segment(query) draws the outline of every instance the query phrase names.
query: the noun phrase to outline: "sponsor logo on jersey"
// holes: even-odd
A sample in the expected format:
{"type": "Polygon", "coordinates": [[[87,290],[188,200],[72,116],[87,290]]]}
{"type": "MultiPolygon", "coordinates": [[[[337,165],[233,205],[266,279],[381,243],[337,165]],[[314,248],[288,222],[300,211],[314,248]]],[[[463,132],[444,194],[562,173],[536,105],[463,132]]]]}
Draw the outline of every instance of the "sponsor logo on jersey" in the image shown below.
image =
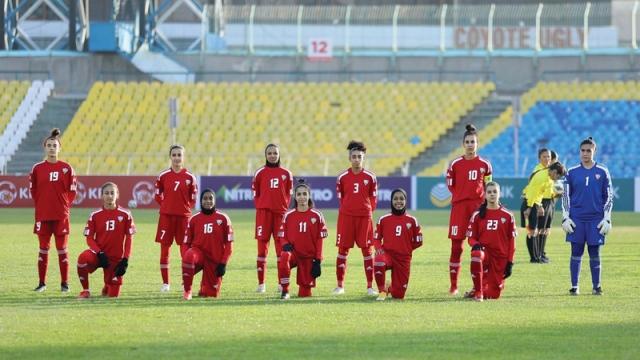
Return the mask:
{"type": "Polygon", "coordinates": [[[439,208],[447,207],[450,203],[452,197],[445,183],[438,183],[433,186],[430,192],[430,199],[433,205],[439,208]]]}
{"type": "Polygon", "coordinates": [[[312,224],[315,224],[316,222],[316,218],[311,218],[311,220],[310,220],[312,224]]]}
{"type": "Polygon", "coordinates": [[[18,193],[17,188],[15,184],[9,181],[2,181],[0,184],[0,204],[5,205],[9,205],[14,202],[17,197],[18,193]]]}
{"type": "Polygon", "coordinates": [[[133,200],[135,200],[138,205],[142,204],[143,205],[149,205],[153,200],[155,191],[154,186],[151,182],[147,181],[140,181],[134,186],[132,192],[133,200]]]}
{"type": "Polygon", "coordinates": [[[219,225],[223,224],[222,223],[222,221],[223,220],[220,219],[216,220],[216,223],[219,225]]]}
{"type": "Polygon", "coordinates": [[[87,189],[83,182],[78,181],[76,185],[77,185],[76,192],[76,196],[73,202],[74,205],[78,205],[80,204],[86,199],[87,195],[87,189]]]}

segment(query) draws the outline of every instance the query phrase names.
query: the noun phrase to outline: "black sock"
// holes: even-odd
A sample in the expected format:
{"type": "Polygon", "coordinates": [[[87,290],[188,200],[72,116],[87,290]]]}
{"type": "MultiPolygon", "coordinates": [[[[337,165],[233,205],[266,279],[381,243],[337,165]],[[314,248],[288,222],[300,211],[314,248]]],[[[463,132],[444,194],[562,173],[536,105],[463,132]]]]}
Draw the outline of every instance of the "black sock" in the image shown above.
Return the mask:
{"type": "Polygon", "coordinates": [[[534,258],[533,249],[533,241],[531,236],[527,234],[526,239],[527,248],[530,256],[530,259],[532,260],[536,259],[534,258]]]}

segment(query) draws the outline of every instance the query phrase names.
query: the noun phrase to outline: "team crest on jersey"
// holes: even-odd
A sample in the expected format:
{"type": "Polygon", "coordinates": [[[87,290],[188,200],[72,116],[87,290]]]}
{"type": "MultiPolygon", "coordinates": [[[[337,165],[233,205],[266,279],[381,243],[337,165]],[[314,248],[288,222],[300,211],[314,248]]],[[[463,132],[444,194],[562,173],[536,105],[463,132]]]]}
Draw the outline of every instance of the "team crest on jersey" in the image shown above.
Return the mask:
{"type": "Polygon", "coordinates": [[[185,181],[187,186],[189,186],[191,184],[191,180],[187,180],[185,181]]]}
{"type": "Polygon", "coordinates": [[[485,173],[485,169],[483,168],[481,168],[480,171],[483,175],[485,173]]]}
{"type": "Polygon", "coordinates": [[[596,181],[597,180],[599,180],[601,176],[599,175],[601,174],[595,174],[596,181]]]}
{"type": "Polygon", "coordinates": [[[117,217],[119,222],[122,222],[123,218],[123,216],[119,216],[117,217]]]}
{"type": "Polygon", "coordinates": [[[501,219],[501,223],[503,224],[506,223],[506,218],[502,217],[501,219]]]}
{"type": "Polygon", "coordinates": [[[364,179],[366,180],[363,181],[365,186],[368,185],[369,181],[369,180],[364,179]]]}
{"type": "Polygon", "coordinates": [[[68,168],[64,168],[63,167],[62,172],[65,174],[69,171],[68,168]]]}
{"type": "Polygon", "coordinates": [[[220,219],[219,219],[215,222],[219,225],[221,225],[222,224],[222,220],[220,219]]]}
{"type": "Polygon", "coordinates": [[[282,174],[284,175],[281,175],[282,180],[284,181],[286,179],[286,175],[282,174]]]}
{"type": "Polygon", "coordinates": [[[317,220],[315,219],[317,218],[311,218],[311,220],[310,220],[312,224],[315,224],[317,220]]]}
{"type": "Polygon", "coordinates": [[[411,223],[406,223],[406,225],[407,229],[411,229],[412,225],[411,223]]]}

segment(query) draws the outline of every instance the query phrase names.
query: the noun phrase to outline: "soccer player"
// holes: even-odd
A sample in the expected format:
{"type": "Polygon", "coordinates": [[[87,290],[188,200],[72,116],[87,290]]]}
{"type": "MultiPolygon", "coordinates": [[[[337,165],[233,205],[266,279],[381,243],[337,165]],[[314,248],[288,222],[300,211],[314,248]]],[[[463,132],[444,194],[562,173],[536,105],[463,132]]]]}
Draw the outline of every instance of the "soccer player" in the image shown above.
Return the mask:
{"type": "Polygon", "coordinates": [[[339,202],[339,210],[337,224],[337,237],[336,244],[338,251],[336,265],[337,287],[333,290],[333,294],[338,295],[344,294],[344,280],[346,272],[348,252],[356,244],[361,250],[363,256],[368,295],[373,296],[379,294],[372,288],[373,278],[372,238],[373,234],[372,214],[376,207],[377,201],[377,180],[375,175],[364,168],[365,157],[367,148],[364,143],[352,140],[347,147],[351,167],[337,177],[337,194],[339,202]]]}
{"type": "Polygon", "coordinates": [[[385,301],[387,294],[396,299],[403,299],[408,286],[410,273],[410,265],[413,251],[423,245],[421,229],[417,219],[406,212],[407,195],[404,189],[393,189],[391,196],[391,213],[384,215],[378,220],[374,237],[375,256],[374,263],[374,274],[379,293],[377,301],[385,301]],[[385,283],[386,270],[391,270],[391,282],[388,287],[385,283]]]}
{"type": "Polygon", "coordinates": [[[478,143],[478,136],[475,126],[468,124],[464,133],[462,143],[464,154],[451,162],[446,175],[447,185],[452,195],[452,206],[450,216],[448,236],[451,240],[451,251],[449,267],[450,279],[449,294],[458,295],[458,278],[460,270],[465,234],[471,216],[483,202],[485,194],[484,188],[486,183],[492,180],[492,167],[489,162],[477,155],[478,143]]]}
{"type": "Polygon", "coordinates": [[[323,258],[323,239],[327,237],[327,231],[323,213],[313,208],[314,204],[311,198],[311,189],[305,182],[299,182],[294,189],[294,208],[284,214],[283,219],[278,235],[282,251],[279,256],[278,269],[280,284],[282,288],[281,299],[285,300],[289,299],[289,289],[291,268],[297,267],[296,282],[299,286],[298,297],[312,297],[312,289],[316,284],[316,280],[321,274],[321,262],[323,258]]]}
{"type": "Polygon", "coordinates": [[[516,226],[514,216],[500,204],[500,188],[498,183],[492,181],[486,184],[486,199],[479,209],[473,213],[467,231],[468,241],[471,248],[471,260],[470,269],[474,286],[472,290],[465,293],[465,297],[480,301],[484,299],[498,299],[504,289],[504,280],[511,276],[515,250],[516,226]]]}
{"type": "Polygon", "coordinates": [[[252,182],[252,187],[256,211],[255,230],[255,238],[257,242],[257,257],[256,264],[258,283],[256,292],[262,293],[266,292],[265,283],[268,249],[271,237],[273,237],[276,257],[280,251],[276,237],[284,214],[288,209],[292,194],[293,178],[292,173],[285,168],[280,166],[280,158],[279,147],[274,144],[268,144],[265,149],[266,163],[255,172],[252,182]]]}
{"type": "Polygon", "coordinates": [[[104,286],[101,292],[102,296],[118,297],[123,281],[123,277],[126,272],[131,251],[132,238],[136,231],[134,221],[130,213],[116,204],[119,197],[119,191],[116,183],[108,182],[101,187],[101,194],[103,202],[103,208],[90,214],[84,233],[89,248],[79,255],[77,265],[77,272],[83,289],[79,295],[79,299],[90,299],[89,274],[103,267],[104,277],[104,286]]]}
{"type": "Polygon", "coordinates": [[[163,283],[160,292],[170,292],[169,264],[170,249],[174,240],[180,247],[181,256],[186,250],[183,241],[188,220],[191,215],[191,209],[195,206],[197,190],[197,180],[195,176],[183,167],[185,149],[180,145],[171,145],[170,150],[171,167],[160,173],[155,184],[156,191],[155,200],[160,204],[159,217],[155,241],[161,244],[160,269],[163,283]]]}
{"type": "Polygon", "coordinates": [[[231,220],[225,213],[216,210],[215,193],[210,189],[205,189],[201,194],[200,200],[201,204],[201,211],[190,217],[185,237],[184,244],[188,248],[183,257],[182,263],[184,292],[182,297],[186,300],[192,300],[192,282],[196,273],[203,271],[203,275],[198,295],[206,297],[218,297],[221,289],[222,279],[226,272],[226,267],[233,250],[233,242],[234,238],[231,220]]]}
{"type": "Polygon", "coordinates": [[[38,292],[46,291],[46,280],[48,264],[48,257],[51,235],[55,237],[55,245],[57,250],[61,277],[61,292],[69,292],[68,277],[68,253],[67,248],[70,229],[69,222],[70,208],[76,195],[76,178],[74,170],[69,164],[58,159],[61,148],[60,129],[54,128],[44,140],[43,145],[46,159],[34,165],[29,176],[30,193],[35,205],[35,223],[33,232],[37,235],[39,242],[38,266],[39,284],[34,290],[38,292]]]}
{"type": "Polygon", "coordinates": [[[611,229],[611,216],[613,201],[612,181],[608,169],[602,164],[595,162],[596,143],[591,136],[580,143],[580,165],[570,168],[565,178],[562,206],[563,216],[562,227],[567,234],[566,241],[571,243],[570,273],[572,286],[569,291],[570,295],[579,295],[579,278],[581,262],[585,244],[587,245],[589,255],[592,280],[592,294],[602,296],[603,292],[600,281],[601,276],[600,247],[605,244],[605,237],[611,229]]]}

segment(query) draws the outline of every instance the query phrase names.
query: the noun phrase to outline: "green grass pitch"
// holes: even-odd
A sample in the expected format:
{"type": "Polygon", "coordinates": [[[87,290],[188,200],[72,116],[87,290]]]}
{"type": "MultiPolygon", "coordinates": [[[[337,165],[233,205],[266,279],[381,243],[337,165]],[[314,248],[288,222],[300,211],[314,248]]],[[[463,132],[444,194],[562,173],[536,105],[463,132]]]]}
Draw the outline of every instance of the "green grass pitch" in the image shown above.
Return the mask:
{"type": "MultiPolygon", "coordinates": [[[[32,209],[12,210],[2,209],[0,215],[0,359],[41,358],[237,358],[248,359],[271,358],[439,358],[472,359],[481,358],[640,359],[640,244],[640,214],[616,213],[613,217],[614,228],[602,253],[604,297],[592,296],[587,255],[583,260],[580,297],[569,297],[569,248],[557,223],[547,246],[551,263],[547,265],[529,264],[523,233],[519,235],[514,275],[507,281],[502,300],[478,303],[447,295],[449,243],[446,237],[447,212],[414,212],[423,225],[426,244],[414,254],[410,284],[406,300],[379,302],[366,296],[361,254],[356,250],[350,254],[345,296],[335,298],[330,294],[335,284],[335,211],[325,211],[331,236],[326,242],[322,275],[311,299],[296,299],[297,286],[292,286],[292,300],[281,302],[276,291],[276,270],[274,253],[269,254],[266,295],[255,294],[255,241],[253,237],[253,211],[229,211],[236,233],[235,249],[224,280],[221,298],[182,301],[180,263],[177,248],[173,248],[171,268],[172,292],[161,295],[158,263],[159,247],[153,242],[157,217],[156,211],[133,211],[138,229],[121,298],[115,300],[97,297],[89,301],[76,300],[80,287],[75,268],[77,256],[87,246],[81,233],[90,209],[73,209],[70,245],[70,294],[59,292],[59,274],[56,253],[51,252],[47,292],[35,294],[37,242],[32,232],[32,209]]],[[[469,251],[465,249],[460,290],[470,289],[469,251]]],[[[101,289],[101,270],[90,277],[94,294],[101,289]]]]}

